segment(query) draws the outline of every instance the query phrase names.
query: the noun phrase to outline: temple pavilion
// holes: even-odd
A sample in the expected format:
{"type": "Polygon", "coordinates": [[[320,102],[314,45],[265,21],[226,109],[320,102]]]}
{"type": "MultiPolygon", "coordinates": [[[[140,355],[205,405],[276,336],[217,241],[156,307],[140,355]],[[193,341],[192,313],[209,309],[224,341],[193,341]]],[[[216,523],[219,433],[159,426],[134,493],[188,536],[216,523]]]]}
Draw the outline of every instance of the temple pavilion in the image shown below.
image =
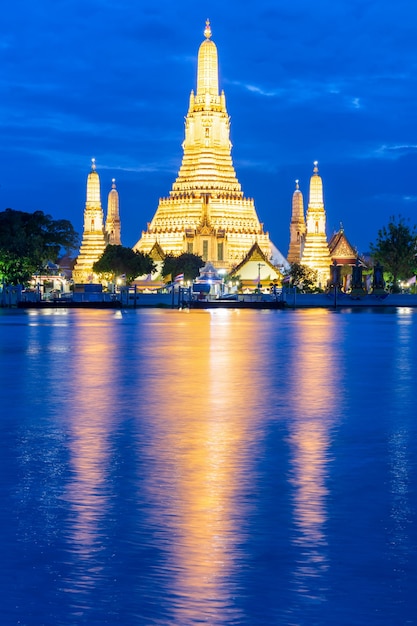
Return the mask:
{"type": "Polygon", "coordinates": [[[204,261],[209,262],[216,268],[229,270],[241,263],[256,242],[267,259],[279,266],[286,265],[286,260],[273,245],[258,218],[253,199],[245,198],[235,172],[231,156],[230,123],[224,91],[219,92],[217,47],[211,38],[212,34],[208,19],[204,33],[205,39],[200,46],[198,54],[197,81],[197,91],[191,91],[188,111],[185,121],[185,134],[182,164],[168,197],[160,199],[155,215],[133,249],[153,254],[156,245],[166,254],[178,255],[185,252],[201,255],[204,261]]]}

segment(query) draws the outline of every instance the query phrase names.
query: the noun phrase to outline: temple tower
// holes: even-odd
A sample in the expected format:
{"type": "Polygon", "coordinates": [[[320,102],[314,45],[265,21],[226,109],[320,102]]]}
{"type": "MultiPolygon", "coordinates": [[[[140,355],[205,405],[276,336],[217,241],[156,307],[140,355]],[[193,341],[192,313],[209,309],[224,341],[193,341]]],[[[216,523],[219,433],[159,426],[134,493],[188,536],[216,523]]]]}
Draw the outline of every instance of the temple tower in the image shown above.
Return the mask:
{"type": "Polygon", "coordinates": [[[323,198],[323,189],[322,180],[318,173],[318,164],[316,160],[314,164],[313,174],[310,180],[310,189],[309,200],[306,218],[306,234],[304,248],[302,256],[301,263],[317,271],[318,275],[318,286],[325,287],[330,276],[330,269],[331,261],[326,233],[326,216],[323,198]]]}
{"type": "Polygon", "coordinates": [[[94,281],[93,264],[100,258],[104,251],[107,243],[104,227],[104,220],[100,196],[100,181],[99,176],[96,170],[95,159],[92,159],[92,167],[87,179],[86,203],[84,213],[84,225],[82,242],[79,253],[73,272],[73,279],[75,283],[86,283],[94,281]]]}
{"type": "Polygon", "coordinates": [[[105,229],[109,244],[114,245],[121,245],[121,227],[119,211],[119,196],[116,188],[115,179],[112,179],[112,188],[108,195],[107,214],[105,229]]]}
{"type": "Polygon", "coordinates": [[[299,188],[299,181],[296,179],[296,188],[293,194],[292,201],[292,213],[290,225],[290,242],[288,256],[287,258],[289,263],[300,263],[302,257],[304,245],[306,229],[304,214],[303,196],[299,188]]]}
{"type": "Polygon", "coordinates": [[[257,216],[253,199],[245,199],[235,172],[231,156],[230,123],[224,92],[219,93],[217,48],[212,40],[210,22],[206,20],[205,39],[200,46],[198,54],[197,81],[197,92],[191,91],[188,111],[185,121],[185,134],[182,164],[168,197],[160,199],[156,213],[134,248],[149,253],[157,242],[165,254],[172,253],[176,255],[186,252],[198,254],[218,268],[230,269],[242,260],[256,241],[267,257],[271,258],[274,249],[257,216]]]}

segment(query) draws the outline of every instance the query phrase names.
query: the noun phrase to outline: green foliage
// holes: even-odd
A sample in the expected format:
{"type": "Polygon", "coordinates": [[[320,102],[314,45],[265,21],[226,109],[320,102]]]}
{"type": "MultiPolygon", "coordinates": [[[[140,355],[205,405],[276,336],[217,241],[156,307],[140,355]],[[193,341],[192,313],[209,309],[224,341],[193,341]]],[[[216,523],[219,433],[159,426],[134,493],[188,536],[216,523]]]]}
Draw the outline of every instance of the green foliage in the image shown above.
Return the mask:
{"type": "Polygon", "coordinates": [[[184,280],[194,280],[199,274],[200,268],[204,266],[204,262],[200,256],[189,253],[184,253],[178,256],[167,255],[164,261],[161,273],[163,277],[167,277],[171,276],[171,279],[174,280],[176,276],[183,273],[184,275],[184,280]]]}
{"type": "Polygon", "coordinates": [[[29,213],[7,209],[0,213],[0,277],[6,284],[24,284],[28,282],[33,274],[43,270],[48,261],[56,262],[63,248],[68,253],[78,247],[78,236],[69,220],[55,220],[41,211],[29,213]]]}
{"type": "Polygon", "coordinates": [[[417,268],[416,256],[417,248],[417,231],[415,225],[410,226],[403,217],[399,216],[396,218],[392,216],[388,225],[379,230],[375,244],[371,243],[370,246],[371,255],[375,263],[379,262],[390,276],[393,291],[399,291],[398,281],[402,280],[406,280],[415,275],[417,268]]]}
{"type": "Polygon", "coordinates": [[[313,293],[318,291],[317,285],[318,277],[317,271],[313,270],[307,266],[296,263],[292,263],[289,269],[284,272],[284,277],[289,277],[290,279],[289,283],[292,287],[296,287],[301,293],[313,293]]]}
{"type": "Polygon", "coordinates": [[[114,280],[118,276],[125,275],[127,284],[131,283],[136,277],[146,274],[150,274],[155,268],[155,263],[149,255],[138,251],[134,251],[130,248],[119,245],[107,245],[106,249],[101,257],[93,266],[93,271],[100,276],[110,281],[114,280]]]}

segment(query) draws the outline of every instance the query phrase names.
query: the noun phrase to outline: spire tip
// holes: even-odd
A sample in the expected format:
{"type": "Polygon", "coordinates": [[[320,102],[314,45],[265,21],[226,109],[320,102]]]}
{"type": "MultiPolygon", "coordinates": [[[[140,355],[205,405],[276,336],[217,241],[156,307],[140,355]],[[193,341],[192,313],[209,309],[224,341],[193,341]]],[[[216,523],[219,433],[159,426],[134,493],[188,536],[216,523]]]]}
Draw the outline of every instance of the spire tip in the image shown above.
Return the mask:
{"type": "Polygon", "coordinates": [[[204,32],[206,39],[210,39],[210,38],[212,35],[210,24],[210,21],[207,17],[206,22],[206,26],[204,32]]]}

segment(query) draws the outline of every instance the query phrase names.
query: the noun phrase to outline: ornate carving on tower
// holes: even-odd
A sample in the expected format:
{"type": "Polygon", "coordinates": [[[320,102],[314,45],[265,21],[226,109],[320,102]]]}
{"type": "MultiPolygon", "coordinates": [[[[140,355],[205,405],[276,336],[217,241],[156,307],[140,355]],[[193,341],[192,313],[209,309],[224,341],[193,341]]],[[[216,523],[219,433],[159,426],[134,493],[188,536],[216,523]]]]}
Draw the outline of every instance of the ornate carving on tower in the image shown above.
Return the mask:
{"type": "Polygon", "coordinates": [[[219,94],[217,48],[211,38],[211,28],[208,19],[204,33],[205,39],[200,46],[198,54],[197,81],[197,91],[191,91],[188,111],[185,121],[185,137],[183,143],[183,158],[177,177],[167,198],[161,198],[153,219],[133,249],[149,252],[157,241],[165,253],[180,254],[187,251],[198,254],[215,266],[230,269],[244,258],[253,244],[257,241],[267,257],[271,257],[272,245],[257,216],[253,199],[245,198],[235,172],[231,155],[230,122],[224,93],[219,94]]]}
{"type": "Polygon", "coordinates": [[[318,284],[325,287],[330,276],[330,269],[331,261],[326,233],[326,216],[323,198],[323,189],[322,180],[318,173],[318,164],[315,160],[314,165],[313,175],[310,180],[310,188],[309,201],[306,218],[306,234],[304,248],[302,256],[301,263],[317,271],[318,275],[318,284]]]}
{"type": "Polygon", "coordinates": [[[102,255],[107,244],[107,241],[104,228],[104,218],[101,204],[100,193],[100,181],[99,176],[96,170],[95,159],[92,159],[92,167],[87,179],[86,203],[84,213],[84,225],[82,242],[79,253],[73,272],[73,280],[77,283],[87,283],[94,281],[93,265],[102,255]]]}
{"type": "Polygon", "coordinates": [[[299,188],[299,181],[296,179],[296,188],[293,194],[292,201],[292,213],[290,225],[290,242],[288,256],[287,258],[289,263],[300,263],[302,257],[304,245],[306,229],[304,214],[303,196],[299,188]]]}
{"type": "Polygon", "coordinates": [[[108,243],[112,245],[121,245],[121,227],[119,209],[119,196],[116,188],[115,179],[112,179],[112,188],[108,195],[107,216],[105,227],[108,239],[108,243]]]}

